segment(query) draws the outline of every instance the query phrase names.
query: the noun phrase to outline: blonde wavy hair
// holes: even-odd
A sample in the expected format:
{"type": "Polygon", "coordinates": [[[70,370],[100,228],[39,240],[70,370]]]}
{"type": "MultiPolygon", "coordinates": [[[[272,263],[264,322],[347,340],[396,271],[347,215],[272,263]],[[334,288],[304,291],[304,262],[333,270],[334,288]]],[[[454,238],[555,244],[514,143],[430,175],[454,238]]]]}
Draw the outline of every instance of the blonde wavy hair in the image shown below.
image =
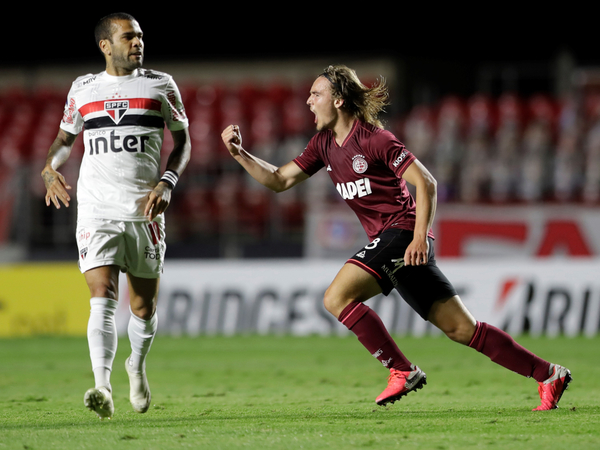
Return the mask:
{"type": "Polygon", "coordinates": [[[365,86],[360,80],[354,70],[344,65],[330,65],[325,69],[321,75],[331,82],[333,97],[344,101],[342,108],[354,117],[360,120],[383,129],[383,124],[379,117],[381,113],[385,111],[385,107],[389,105],[389,93],[384,77],[379,77],[374,84],[370,87],[365,86]]]}

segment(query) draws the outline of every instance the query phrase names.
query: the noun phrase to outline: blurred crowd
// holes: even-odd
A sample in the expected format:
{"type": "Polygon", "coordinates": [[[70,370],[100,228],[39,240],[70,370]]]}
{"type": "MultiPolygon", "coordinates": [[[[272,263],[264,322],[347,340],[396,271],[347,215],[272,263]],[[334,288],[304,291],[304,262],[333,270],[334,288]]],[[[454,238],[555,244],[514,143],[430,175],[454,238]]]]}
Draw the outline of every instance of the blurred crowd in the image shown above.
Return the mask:
{"type": "Polygon", "coordinates": [[[480,93],[468,98],[447,97],[434,105],[417,105],[396,126],[397,133],[412,152],[428,166],[438,180],[439,202],[487,202],[502,203],[525,202],[582,202],[594,204],[600,202],[600,97],[594,93],[559,98],[538,94],[525,99],[509,92],[495,99],[480,93]]]}
{"type": "MultiPolygon", "coordinates": [[[[597,205],[600,201],[600,96],[593,93],[562,98],[539,94],[524,98],[506,92],[497,99],[478,93],[469,98],[446,97],[433,104],[419,104],[404,112],[391,110],[385,117],[386,124],[429,169],[438,181],[439,202],[485,203],[544,202],[583,202],[597,205]]],[[[298,155],[314,132],[313,116],[306,105],[311,79],[305,83],[251,82],[233,87],[218,83],[180,86],[190,123],[193,152],[190,164],[179,184],[168,213],[170,242],[186,244],[200,241],[216,246],[211,256],[245,256],[239,249],[246,245],[264,246],[264,241],[291,240],[301,243],[306,211],[315,202],[341,202],[333,188],[324,183],[275,195],[252,181],[230,157],[220,139],[221,130],[230,123],[238,123],[243,133],[244,148],[278,166],[298,155]]],[[[0,95],[0,206],[3,212],[0,222],[0,244],[15,241],[24,246],[57,246],[73,244],[75,208],[57,211],[43,205],[44,189],[40,174],[49,146],[56,135],[67,91],[56,89],[40,89],[35,91],[8,90],[0,95]]],[[[84,142],[79,137],[69,161],[61,170],[74,189],[84,142]]],[[[165,133],[165,148],[170,149],[170,133],[165,133]]]]}

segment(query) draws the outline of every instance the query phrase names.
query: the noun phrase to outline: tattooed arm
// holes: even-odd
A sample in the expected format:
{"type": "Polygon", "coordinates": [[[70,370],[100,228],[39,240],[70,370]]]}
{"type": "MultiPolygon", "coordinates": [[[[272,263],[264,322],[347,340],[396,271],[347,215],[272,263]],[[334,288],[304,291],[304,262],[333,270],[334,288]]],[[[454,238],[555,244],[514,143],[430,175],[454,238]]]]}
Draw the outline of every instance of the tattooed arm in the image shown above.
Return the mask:
{"type": "Polygon", "coordinates": [[[67,207],[69,206],[70,197],[67,191],[71,189],[71,186],[67,184],[65,178],[57,170],[69,157],[77,135],[70,134],[61,129],[49,150],[45,166],[41,174],[45,184],[47,191],[45,198],[47,207],[52,202],[57,209],[60,209],[60,201],[67,207]]]}

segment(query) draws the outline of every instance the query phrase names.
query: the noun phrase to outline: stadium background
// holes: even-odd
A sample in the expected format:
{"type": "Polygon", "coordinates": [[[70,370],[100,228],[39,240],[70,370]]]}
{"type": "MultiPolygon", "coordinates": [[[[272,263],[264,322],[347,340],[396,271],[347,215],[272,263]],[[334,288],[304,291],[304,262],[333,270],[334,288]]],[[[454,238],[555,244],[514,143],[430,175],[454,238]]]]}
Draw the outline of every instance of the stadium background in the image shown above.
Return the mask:
{"type": "MultiPolygon", "coordinates": [[[[600,142],[598,138],[600,58],[582,26],[538,20],[535,16],[506,17],[499,26],[484,20],[416,20],[422,16],[404,14],[412,20],[396,20],[394,26],[366,25],[358,30],[356,23],[323,13],[247,20],[243,11],[222,12],[203,10],[220,28],[200,26],[197,15],[157,17],[152,11],[135,13],[145,33],[146,67],[172,73],[180,87],[191,123],[194,153],[167,214],[167,260],[159,304],[162,333],[180,334],[257,332],[262,333],[345,333],[321,310],[320,296],[347,256],[364,243],[364,235],[327,178],[321,175],[293,191],[275,195],[248,179],[230,159],[218,137],[223,126],[233,121],[241,124],[247,149],[278,165],[299,154],[315,128],[305,103],[309,85],[326,65],[340,62],[355,68],[365,83],[383,75],[390,86],[392,102],[385,122],[431,170],[439,181],[439,204],[435,229],[440,263],[477,316],[517,333],[596,335],[600,326],[600,284],[597,280],[600,246],[600,142]]],[[[58,211],[45,207],[40,172],[48,148],[57,131],[65,96],[75,76],[103,70],[103,61],[94,46],[91,31],[98,17],[109,11],[96,11],[73,18],[47,12],[41,18],[10,22],[0,78],[0,337],[40,334],[84,334],[88,315],[87,290],[74,262],[77,252],[74,239],[75,207],[58,211]]],[[[394,333],[434,333],[414,317],[397,296],[372,301],[394,333]]],[[[83,146],[79,138],[69,162],[60,170],[74,183],[83,146]]],[[[124,294],[119,325],[122,330],[127,301],[124,294]]]]}

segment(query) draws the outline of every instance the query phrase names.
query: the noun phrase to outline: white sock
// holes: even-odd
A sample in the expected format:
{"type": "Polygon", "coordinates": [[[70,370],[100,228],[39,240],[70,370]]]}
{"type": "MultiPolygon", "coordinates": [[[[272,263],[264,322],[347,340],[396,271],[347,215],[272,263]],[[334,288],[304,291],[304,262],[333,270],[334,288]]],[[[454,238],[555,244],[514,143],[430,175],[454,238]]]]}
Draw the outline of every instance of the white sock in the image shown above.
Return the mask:
{"type": "Polygon", "coordinates": [[[117,348],[117,335],[115,317],[118,302],[109,298],[93,297],[90,301],[91,307],[87,333],[90,356],[94,375],[96,388],[104,386],[111,390],[110,379],[111,372],[114,359],[117,348]]]}
{"type": "Polygon", "coordinates": [[[142,319],[131,313],[130,319],[128,325],[128,334],[132,352],[129,358],[129,364],[135,373],[143,373],[145,370],[145,362],[146,356],[149,352],[155,335],[157,330],[158,320],[156,312],[151,319],[147,320],[142,319]]]}

